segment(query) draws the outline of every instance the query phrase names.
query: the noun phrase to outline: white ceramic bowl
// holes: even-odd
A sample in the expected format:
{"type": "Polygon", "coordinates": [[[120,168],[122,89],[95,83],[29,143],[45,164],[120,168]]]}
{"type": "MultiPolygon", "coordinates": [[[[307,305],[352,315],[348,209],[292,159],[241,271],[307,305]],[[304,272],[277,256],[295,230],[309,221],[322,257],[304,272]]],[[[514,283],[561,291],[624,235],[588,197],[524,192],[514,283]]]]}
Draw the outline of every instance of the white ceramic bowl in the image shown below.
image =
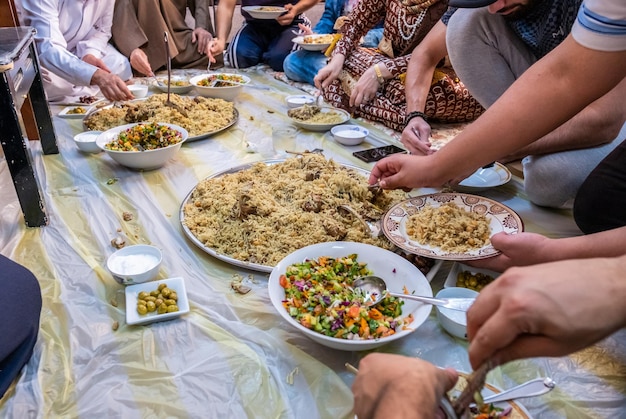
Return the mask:
{"type": "Polygon", "coordinates": [[[106,149],[105,145],[119,136],[120,132],[141,123],[134,123],[116,127],[106,131],[99,135],[96,141],[99,148],[105,151],[113,160],[122,165],[133,169],[152,170],[162,166],[176,154],[184,142],[188,137],[188,132],[183,128],[174,124],[160,123],[160,124],[168,126],[180,132],[182,137],[182,141],[166,147],[153,150],[141,151],[115,151],[106,149]]]}
{"type": "MultiPolygon", "coordinates": [[[[445,288],[463,286],[457,282],[459,273],[464,272],[468,272],[473,275],[481,274],[490,277],[494,280],[500,275],[500,273],[493,271],[485,269],[477,268],[457,262],[455,262],[451,268],[444,284],[445,288]]],[[[476,287],[470,286],[465,286],[463,287],[473,289],[476,291],[480,292],[481,288],[476,289],[476,287]]]]}
{"type": "MultiPolygon", "coordinates": [[[[437,318],[444,329],[453,336],[463,339],[467,339],[467,330],[466,313],[461,311],[444,308],[435,305],[437,313],[437,318]]],[[[478,292],[466,288],[458,287],[451,287],[447,288],[444,288],[437,293],[436,298],[474,298],[478,296],[478,292]]]]}
{"type": "Polygon", "coordinates": [[[280,261],[271,272],[268,283],[268,289],[271,301],[280,316],[288,323],[300,331],[309,338],[325,346],[339,350],[354,351],[360,351],[373,349],[402,338],[413,332],[427,319],[433,307],[410,300],[404,300],[401,317],[405,317],[412,313],[414,320],[407,328],[387,337],[368,340],[351,340],[326,336],[303,326],[293,318],[289,314],[282,304],[285,297],[285,290],[280,284],[280,276],[286,272],[287,267],[295,263],[300,263],[307,259],[318,259],[323,256],[335,257],[343,257],[353,254],[358,254],[358,261],[367,263],[367,267],[376,275],[384,278],[390,291],[401,292],[404,286],[411,292],[421,295],[432,296],[432,289],[426,277],[411,263],[401,256],[387,250],[367,244],[352,242],[326,242],[304,247],[290,254],[280,261]]]}
{"type": "MultiPolygon", "coordinates": [[[[184,94],[189,92],[195,87],[188,81],[187,77],[179,76],[172,76],[170,80],[171,80],[170,93],[180,94],[184,94]],[[187,83],[184,85],[175,85],[174,82],[182,82],[187,83]]],[[[157,80],[161,83],[155,84],[155,87],[162,92],[167,93],[167,77],[159,77],[157,80]]]]}
{"type": "Polygon", "coordinates": [[[112,274],[115,280],[119,283],[125,285],[144,283],[155,278],[159,271],[162,260],[162,252],[155,246],[141,244],[123,247],[112,254],[107,260],[107,268],[112,274]]]}
{"type": "Polygon", "coordinates": [[[99,131],[85,131],[74,136],[73,138],[76,145],[78,149],[84,152],[91,153],[98,153],[103,150],[98,146],[96,141],[98,136],[103,132],[99,131]]]}
{"type": "Polygon", "coordinates": [[[229,73],[213,73],[209,74],[202,74],[192,77],[189,81],[199,95],[206,97],[219,98],[229,101],[233,101],[239,94],[242,90],[245,84],[249,83],[251,79],[244,75],[229,73]],[[229,86],[217,87],[200,86],[198,83],[202,80],[215,75],[221,75],[228,76],[237,76],[243,79],[241,86],[237,84],[229,86]]]}
{"type": "Polygon", "coordinates": [[[148,85],[140,84],[132,84],[127,86],[130,91],[134,95],[135,99],[142,98],[146,97],[146,96],[148,92],[148,85]]]}
{"type": "Polygon", "coordinates": [[[314,96],[306,95],[291,95],[286,97],[286,102],[289,108],[295,108],[300,107],[306,104],[314,104],[315,100],[314,96]]]}
{"type": "Polygon", "coordinates": [[[369,133],[367,129],[354,125],[337,125],[339,126],[334,126],[331,130],[334,139],[341,144],[348,146],[353,146],[362,143],[369,133]]]}

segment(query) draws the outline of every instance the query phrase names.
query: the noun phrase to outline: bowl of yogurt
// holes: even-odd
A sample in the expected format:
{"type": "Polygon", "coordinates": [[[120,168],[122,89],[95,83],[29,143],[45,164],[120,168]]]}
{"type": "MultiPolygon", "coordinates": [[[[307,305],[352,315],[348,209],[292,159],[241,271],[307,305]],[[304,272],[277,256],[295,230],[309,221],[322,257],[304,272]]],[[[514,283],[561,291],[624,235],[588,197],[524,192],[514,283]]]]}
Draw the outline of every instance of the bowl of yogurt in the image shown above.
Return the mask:
{"type": "Polygon", "coordinates": [[[116,281],[123,285],[127,285],[143,283],[155,279],[159,271],[162,260],[162,253],[160,249],[154,246],[141,244],[137,245],[128,246],[118,250],[110,256],[107,261],[107,268],[111,273],[116,281]]]}
{"type": "MultiPolygon", "coordinates": [[[[450,334],[461,339],[467,340],[467,327],[466,312],[436,306],[437,313],[437,317],[442,327],[450,334]]],[[[468,288],[460,287],[448,287],[441,290],[436,294],[436,298],[476,298],[479,293],[468,288]]]]}
{"type": "Polygon", "coordinates": [[[369,133],[370,132],[366,129],[356,125],[338,125],[330,129],[334,139],[341,144],[349,146],[353,146],[362,143],[369,133]]]}

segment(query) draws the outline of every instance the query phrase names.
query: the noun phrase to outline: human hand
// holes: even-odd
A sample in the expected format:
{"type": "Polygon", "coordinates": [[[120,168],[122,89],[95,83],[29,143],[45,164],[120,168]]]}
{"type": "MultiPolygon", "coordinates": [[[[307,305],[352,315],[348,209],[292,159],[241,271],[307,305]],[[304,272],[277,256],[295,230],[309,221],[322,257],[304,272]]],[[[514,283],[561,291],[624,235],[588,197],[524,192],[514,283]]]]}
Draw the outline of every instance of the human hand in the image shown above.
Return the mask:
{"type": "Polygon", "coordinates": [[[491,243],[495,249],[502,252],[498,255],[490,258],[472,261],[465,261],[468,265],[500,272],[504,272],[508,268],[514,266],[527,266],[546,262],[550,260],[550,256],[553,252],[549,249],[554,240],[535,233],[523,232],[516,234],[509,234],[501,232],[491,237],[491,243]]]}
{"type": "Polygon", "coordinates": [[[312,28],[301,23],[298,24],[298,25],[301,35],[303,35],[304,36],[313,34],[313,32],[312,28]]]}
{"type": "Polygon", "coordinates": [[[284,7],[286,11],[278,17],[276,19],[278,23],[282,26],[287,26],[291,24],[295,18],[296,16],[294,8],[295,7],[291,4],[286,4],[284,7]]]}
{"type": "Polygon", "coordinates": [[[334,80],[338,78],[343,66],[344,60],[344,55],[338,54],[331,59],[327,65],[320,69],[314,78],[315,85],[318,89],[323,90],[329,86],[334,80]]]}
{"type": "Polygon", "coordinates": [[[210,55],[211,42],[213,39],[213,35],[204,28],[195,28],[192,33],[192,43],[196,44],[197,52],[202,55],[210,55]]]}
{"type": "Polygon", "coordinates": [[[371,172],[369,179],[369,184],[375,184],[377,181],[383,189],[400,189],[409,190],[418,187],[431,186],[428,176],[431,171],[428,157],[422,156],[415,156],[397,153],[384,158],[376,163],[371,172]]]}
{"type": "Polygon", "coordinates": [[[110,73],[111,72],[109,68],[106,65],[103,60],[100,59],[91,54],[87,54],[81,59],[85,62],[105,71],[110,73]]]}
{"type": "Polygon", "coordinates": [[[215,37],[217,38],[213,38],[213,40],[210,46],[210,57],[213,58],[213,63],[215,59],[214,57],[224,52],[226,46],[225,41],[225,40],[215,37]]]}
{"type": "Polygon", "coordinates": [[[354,413],[359,419],[378,418],[404,418],[427,417],[444,417],[438,406],[445,393],[453,387],[458,379],[458,373],[451,369],[441,369],[421,359],[408,357],[392,354],[372,353],[364,357],[359,364],[359,371],[352,386],[354,397],[354,413]]]}
{"type": "Polygon", "coordinates": [[[431,144],[429,140],[431,132],[431,127],[422,117],[415,117],[410,120],[404,129],[401,136],[401,142],[411,154],[418,155],[428,155],[433,153],[436,151],[431,148],[431,144]]]}
{"type": "Polygon", "coordinates": [[[129,59],[131,65],[134,69],[140,73],[151,77],[155,75],[152,70],[147,56],[144,51],[139,48],[135,48],[131,53],[129,59]]]}
{"type": "Polygon", "coordinates": [[[349,101],[350,107],[357,107],[368,103],[375,98],[379,88],[379,84],[374,68],[370,67],[362,74],[352,90],[349,101]]]}
{"type": "Polygon", "coordinates": [[[626,284],[623,280],[623,273],[626,269],[626,255],[618,258],[575,259],[523,267],[511,268],[483,289],[467,313],[467,330],[469,341],[469,358],[473,367],[477,368],[488,359],[499,365],[512,360],[543,356],[561,356],[572,353],[595,343],[626,325],[626,307],[623,303],[626,297],[626,284]]]}
{"type": "Polygon", "coordinates": [[[105,98],[111,101],[121,101],[134,99],[134,97],[121,78],[102,69],[98,69],[92,77],[91,82],[92,85],[97,85],[100,89],[105,98]]]}

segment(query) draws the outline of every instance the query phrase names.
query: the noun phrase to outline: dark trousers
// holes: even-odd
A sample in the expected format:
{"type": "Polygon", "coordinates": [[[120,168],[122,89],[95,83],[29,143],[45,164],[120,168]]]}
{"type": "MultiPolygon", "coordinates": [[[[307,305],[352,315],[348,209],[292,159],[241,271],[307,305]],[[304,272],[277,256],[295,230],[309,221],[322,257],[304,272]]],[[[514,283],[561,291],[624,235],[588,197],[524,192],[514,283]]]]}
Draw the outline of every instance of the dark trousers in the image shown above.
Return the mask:
{"type": "Polygon", "coordinates": [[[574,218],[578,226],[584,233],[588,234],[626,226],[626,140],[623,140],[608,156],[604,158],[590,174],[581,186],[576,196],[573,210],[574,218]]]}
{"type": "Polygon", "coordinates": [[[29,270],[5,257],[0,254],[0,305],[2,312],[0,319],[0,398],[4,393],[31,357],[35,343],[37,339],[42,302],[40,286],[36,278],[29,270]]]}

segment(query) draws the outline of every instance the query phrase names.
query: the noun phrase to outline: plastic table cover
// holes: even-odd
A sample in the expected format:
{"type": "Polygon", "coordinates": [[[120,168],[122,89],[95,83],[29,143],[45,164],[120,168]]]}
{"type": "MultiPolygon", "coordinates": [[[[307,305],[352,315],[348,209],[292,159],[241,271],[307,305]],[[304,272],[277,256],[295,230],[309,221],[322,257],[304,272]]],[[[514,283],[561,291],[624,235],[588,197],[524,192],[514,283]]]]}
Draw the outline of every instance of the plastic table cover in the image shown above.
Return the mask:
{"type": "MultiPolygon", "coordinates": [[[[336,418],[353,417],[350,385],[354,377],[343,365],[348,362],[356,366],[365,353],[336,351],[316,344],[280,319],[272,306],[266,289],[268,274],[243,270],[220,261],[201,251],[184,236],[178,217],[181,201],[198,182],[211,174],[249,162],[289,156],[284,151],[323,148],[325,156],[366,169],[373,167],[352,157],[353,151],[397,142],[384,129],[360,120],[352,122],[365,126],[372,132],[365,144],[348,148],[335,143],[328,134],[302,131],[292,125],[286,115],[285,97],[300,91],[276,79],[259,67],[246,71],[256,85],[267,86],[269,90],[246,88],[234,103],[241,114],[237,124],[219,135],[184,145],[176,157],[159,170],[138,172],[118,166],[105,154],[84,154],[75,147],[71,137],[82,130],[81,121],[53,117],[61,154],[44,156],[37,141],[29,144],[45,194],[51,224],[42,228],[26,228],[5,161],[0,161],[0,252],[32,270],[41,282],[43,301],[40,334],[31,360],[0,402],[0,418],[87,417],[336,418]],[[180,276],[185,279],[191,311],[176,320],[139,326],[125,325],[124,289],[105,268],[106,259],[114,250],[110,240],[123,235],[127,244],[150,243],[165,251],[159,278],[180,276]],[[244,296],[234,292],[229,284],[238,276],[253,290],[244,296]],[[134,219],[125,222],[122,213],[131,212],[134,219]],[[120,322],[118,331],[111,328],[114,321],[120,322]]],[[[530,359],[507,364],[489,373],[488,382],[503,389],[539,376],[551,376],[557,383],[556,389],[544,396],[520,401],[534,417],[543,418],[620,417],[626,409],[626,334],[621,331],[597,345],[567,357],[530,359]]],[[[444,333],[433,312],[427,321],[407,338],[376,350],[419,357],[437,364],[468,372],[467,343],[444,333]]],[[[531,205],[525,198],[519,178],[514,178],[509,184],[480,193],[514,208],[525,222],[525,229],[555,237],[579,234],[568,211],[547,210],[531,205]]],[[[434,292],[441,288],[450,265],[447,261],[432,282],[434,292]]],[[[453,135],[457,127],[435,127],[434,136],[453,135]]],[[[55,116],[62,108],[57,106],[51,110],[55,116]]]]}

